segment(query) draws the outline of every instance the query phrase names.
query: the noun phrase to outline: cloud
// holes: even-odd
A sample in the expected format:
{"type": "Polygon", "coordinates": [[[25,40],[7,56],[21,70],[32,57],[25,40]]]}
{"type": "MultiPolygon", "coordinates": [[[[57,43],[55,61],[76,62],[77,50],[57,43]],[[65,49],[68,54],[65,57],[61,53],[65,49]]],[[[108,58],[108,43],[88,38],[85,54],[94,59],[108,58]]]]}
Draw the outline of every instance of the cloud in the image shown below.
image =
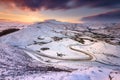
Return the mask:
{"type": "Polygon", "coordinates": [[[66,4],[71,0],[2,0],[4,1],[0,1],[0,5],[7,7],[11,8],[9,7],[14,8],[12,7],[17,8],[19,8],[23,10],[28,9],[33,11],[38,10],[40,10],[44,8],[45,9],[52,9],[50,10],[57,9],[67,9],[68,7],[66,4]]]}
{"type": "Polygon", "coordinates": [[[114,0],[116,1],[112,0],[77,0],[78,7],[79,6],[85,6],[92,7],[95,8],[93,7],[97,8],[95,7],[102,8],[120,8],[120,0],[114,0]]]}
{"type": "Polygon", "coordinates": [[[100,14],[91,16],[85,17],[80,20],[85,21],[89,21],[89,22],[93,21],[97,22],[100,21],[104,22],[105,21],[110,22],[108,21],[114,22],[118,21],[117,22],[119,21],[120,23],[120,10],[115,10],[117,11],[113,11],[100,14]]]}
{"type": "Polygon", "coordinates": [[[81,7],[83,6],[95,8],[97,7],[100,8],[119,8],[120,6],[120,0],[114,0],[116,1],[112,0],[1,0],[0,3],[0,5],[9,7],[13,8],[17,8],[15,7],[22,9],[22,10],[27,9],[34,11],[36,10],[47,9],[53,10],[64,9],[71,9],[81,7]]]}

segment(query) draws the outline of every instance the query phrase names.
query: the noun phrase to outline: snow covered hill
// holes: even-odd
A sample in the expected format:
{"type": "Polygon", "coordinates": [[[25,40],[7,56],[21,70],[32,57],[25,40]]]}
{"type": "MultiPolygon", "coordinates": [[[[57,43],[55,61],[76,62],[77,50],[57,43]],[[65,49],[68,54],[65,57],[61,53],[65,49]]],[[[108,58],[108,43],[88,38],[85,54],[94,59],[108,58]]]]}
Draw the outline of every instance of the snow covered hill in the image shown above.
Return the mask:
{"type": "MultiPolygon", "coordinates": [[[[13,65],[17,63],[21,64],[20,68],[16,68],[22,70],[21,69],[26,71],[26,73],[22,75],[15,75],[14,77],[10,75],[6,77],[0,78],[2,79],[6,79],[10,77],[10,79],[31,80],[43,80],[119,80],[120,70],[120,40],[120,36],[119,38],[120,33],[118,32],[120,28],[118,24],[113,26],[114,27],[106,27],[107,25],[102,26],[98,28],[93,28],[96,27],[92,24],[93,25],[84,24],[80,24],[66,23],[53,20],[47,20],[44,22],[38,22],[29,26],[28,28],[25,28],[13,33],[0,37],[1,49],[7,53],[6,55],[4,54],[6,53],[2,52],[0,54],[5,56],[9,55],[16,54],[14,55],[12,60],[12,56],[10,56],[0,59],[2,63],[10,64],[12,63],[13,65]],[[46,66],[50,67],[50,71],[51,72],[42,73],[41,69],[43,68],[43,65],[45,70],[46,66]],[[27,74],[26,68],[26,64],[28,67],[28,64],[32,66],[30,68],[31,70],[27,73],[31,72],[34,74],[27,74]],[[38,72],[34,73],[34,69],[37,67],[38,72]],[[10,57],[10,62],[6,63],[7,59],[9,61],[9,57],[10,57]],[[17,51],[21,50],[19,51],[21,52],[14,52],[14,50],[17,51]],[[22,62],[21,60],[19,60],[21,59],[25,57],[22,62]],[[57,67],[57,70],[60,70],[56,72],[56,68],[53,68],[56,67],[57,67]],[[11,50],[6,52],[6,49],[11,50]],[[13,52],[12,53],[9,51],[13,50],[13,52]],[[73,71],[68,71],[66,70],[71,70],[73,71]],[[52,72],[51,70],[52,68],[53,70],[52,72]],[[92,27],[89,26],[94,26],[92,27]],[[23,52],[22,54],[20,53],[23,52]],[[55,66],[51,67],[50,66],[55,66]]],[[[12,66],[15,68],[17,67],[16,66],[12,66]]],[[[8,74],[7,72],[3,75],[8,74]]],[[[0,77],[1,75],[2,77],[2,71],[1,73],[0,77]]],[[[14,72],[16,72],[15,69],[14,72]]],[[[47,69],[49,72],[48,68],[47,69]]]]}
{"type": "Polygon", "coordinates": [[[0,32],[7,29],[12,28],[22,29],[27,27],[29,24],[16,22],[2,21],[4,20],[1,21],[0,19],[0,32]]]}

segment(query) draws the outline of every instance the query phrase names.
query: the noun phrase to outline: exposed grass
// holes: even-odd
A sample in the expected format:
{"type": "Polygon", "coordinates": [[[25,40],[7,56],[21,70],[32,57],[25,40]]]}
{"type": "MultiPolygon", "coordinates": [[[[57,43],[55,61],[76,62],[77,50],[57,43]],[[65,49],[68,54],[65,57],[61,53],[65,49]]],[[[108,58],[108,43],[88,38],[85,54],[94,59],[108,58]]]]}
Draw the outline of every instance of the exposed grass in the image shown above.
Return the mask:
{"type": "Polygon", "coordinates": [[[7,29],[2,31],[1,33],[0,31],[0,37],[6,35],[17,31],[21,29],[11,28],[11,29],[7,29]]]}
{"type": "Polygon", "coordinates": [[[49,48],[45,47],[40,49],[44,51],[46,50],[49,50],[49,48]]]}
{"type": "Polygon", "coordinates": [[[86,42],[81,38],[76,38],[76,41],[80,42],[80,43],[84,44],[86,42]]]}
{"type": "Polygon", "coordinates": [[[80,43],[84,44],[85,43],[84,39],[77,36],[72,36],[74,37],[70,38],[80,43]]]}
{"type": "Polygon", "coordinates": [[[51,38],[55,41],[59,41],[63,39],[64,38],[59,37],[55,37],[57,36],[51,38]]]}
{"type": "Polygon", "coordinates": [[[61,53],[57,53],[57,56],[61,57],[64,56],[65,56],[65,55],[61,53]]]}
{"type": "Polygon", "coordinates": [[[50,43],[52,41],[48,42],[40,42],[34,41],[33,45],[34,44],[37,44],[42,45],[50,43]]]}
{"type": "Polygon", "coordinates": [[[120,45],[120,42],[118,42],[118,45],[120,45]]]}
{"type": "Polygon", "coordinates": [[[44,38],[38,37],[39,40],[44,40],[44,38]]]}

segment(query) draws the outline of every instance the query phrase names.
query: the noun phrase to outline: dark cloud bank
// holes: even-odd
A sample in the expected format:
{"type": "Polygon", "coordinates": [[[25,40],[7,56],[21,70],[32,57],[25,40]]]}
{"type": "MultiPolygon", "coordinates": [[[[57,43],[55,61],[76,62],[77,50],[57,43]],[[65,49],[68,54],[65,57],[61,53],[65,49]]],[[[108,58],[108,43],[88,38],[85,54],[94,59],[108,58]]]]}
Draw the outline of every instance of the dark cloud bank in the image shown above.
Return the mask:
{"type": "Polygon", "coordinates": [[[21,9],[27,8],[34,11],[35,10],[39,10],[43,8],[46,9],[52,9],[50,10],[59,9],[69,9],[76,8],[84,6],[96,8],[96,7],[107,8],[120,8],[120,0],[1,0],[0,3],[1,4],[3,4],[9,6],[12,4],[15,4],[15,6],[21,9]]]}
{"type": "Polygon", "coordinates": [[[84,21],[92,22],[90,21],[99,22],[97,21],[106,22],[120,22],[120,10],[115,10],[117,11],[113,11],[109,12],[96,15],[92,16],[90,16],[82,18],[83,22],[84,21]]]}

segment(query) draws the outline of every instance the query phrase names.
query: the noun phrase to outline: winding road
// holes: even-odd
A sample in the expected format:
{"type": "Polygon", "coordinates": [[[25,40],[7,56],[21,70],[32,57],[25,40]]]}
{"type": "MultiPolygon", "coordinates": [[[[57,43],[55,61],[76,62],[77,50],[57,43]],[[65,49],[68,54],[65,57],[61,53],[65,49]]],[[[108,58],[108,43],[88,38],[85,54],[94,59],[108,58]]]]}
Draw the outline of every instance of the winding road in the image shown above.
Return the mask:
{"type": "Polygon", "coordinates": [[[93,59],[93,55],[91,55],[91,54],[84,51],[78,50],[74,48],[73,49],[71,45],[70,48],[71,49],[78,52],[85,54],[86,55],[90,57],[82,58],[77,58],[79,57],[75,58],[70,58],[56,57],[52,56],[44,54],[44,53],[34,51],[30,49],[23,48],[19,48],[21,49],[25,51],[25,52],[29,52],[30,55],[33,55],[37,57],[44,57],[52,59],[60,60],[71,61],[89,61],[93,59]]]}
{"type": "MultiPolygon", "coordinates": [[[[80,52],[80,54],[82,53],[83,54],[87,55],[88,57],[85,58],[78,58],[77,56],[76,58],[63,58],[63,57],[54,57],[54,56],[46,55],[47,54],[41,53],[41,52],[36,52],[36,51],[27,48],[19,48],[25,51],[25,52],[27,52],[27,54],[35,57],[40,60],[39,61],[43,59],[41,57],[50,58],[50,59],[61,60],[63,61],[64,60],[64,61],[90,61],[94,59],[94,55],[90,53],[77,49],[74,48],[74,46],[84,46],[84,45],[81,45],[80,44],[78,45],[78,44],[71,44],[68,46],[72,50],[77,52],[80,52]]],[[[87,39],[87,40],[90,40],[90,39],[87,39]]],[[[85,39],[85,38],[84,38],[85,39]]],[[[92,43],[93,44],[93,43],[92,43]]],[[[86,46],[86,45],[85,46],[86,46]]]]}
{"type": "Polygon", "coordinates": [[[24,50],[24,52],[34,59],[35,59],[41,62],[46,64],[51,63],[58,63],[64,61],[94,61],[105,65],[114,66],[120,66],[120,65],[115,64],[111,64],[108,62],[109,63],[102,62],[98,60],[97,59],[92,53],[89,53],[85,51],[79,50],[81,49],[76,49],[75,46],[81,46],[79,47],[84,46],[88,46],[94,44],[94,42],[90,44],[81,45],[79,44],[71,44],[67,47],[70,47],[68,48],[74,51],[79,52],[81,55],[81,53],[86,55],[89,57],[81,58],[76,57],[72,58],[68,57],[69,58],[59,57],[52,56],[39,52],[26,48],[22,48],[18,47],[19,48],[23,50],[24,50]],[[53,60],[59,60],[61,61],[54,62],[48,61],[48,62],[42,59],[44,59],[45,58],[53,60]]]}

